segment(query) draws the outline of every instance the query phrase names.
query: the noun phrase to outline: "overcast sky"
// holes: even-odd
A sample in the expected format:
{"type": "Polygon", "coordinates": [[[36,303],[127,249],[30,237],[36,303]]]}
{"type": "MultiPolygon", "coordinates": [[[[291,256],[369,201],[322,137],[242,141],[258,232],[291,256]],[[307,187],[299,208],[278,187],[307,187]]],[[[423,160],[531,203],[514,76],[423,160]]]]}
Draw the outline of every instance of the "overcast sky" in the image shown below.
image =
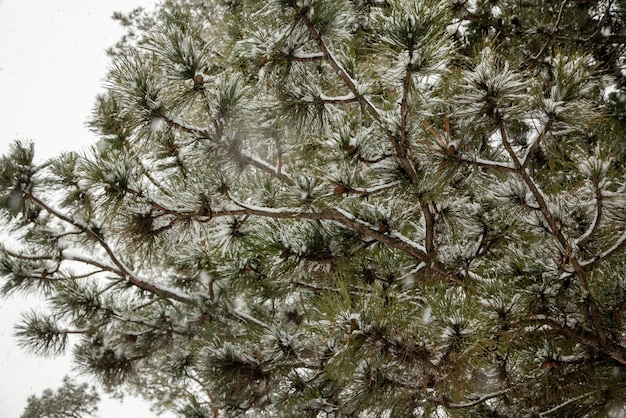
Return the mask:
{"type": "MultiPolygon", "coordinates": [[[[0,154],[4,154],[14,139],[29,139],[34,141],[39,162],[53,156],[61,151],[85,149],[97,139],[84,126],[90,114],[95,96],[99,91],[109,62],[104,50],[118,40],[124,31],[109,18],[114,11],[129,11],[138,5],[151,9],[156,0],[119,0],[97,1],[75,0],[0,0],[0,154]]],[[[28,395],[60,386],[62,377],[72,371],[68,358],[49,360],[27,355],[16,346],[12,328],[20,313],[37,303],[36,299],[12,298],[8,300],[0,299],[0,418],[19,418],[28,395]]],[[[99,416],[103,418],[127,417],[140,418],[154,417],[145,404],[131,400],[120,406],[115,400],[101,403],[99,416]]]]}

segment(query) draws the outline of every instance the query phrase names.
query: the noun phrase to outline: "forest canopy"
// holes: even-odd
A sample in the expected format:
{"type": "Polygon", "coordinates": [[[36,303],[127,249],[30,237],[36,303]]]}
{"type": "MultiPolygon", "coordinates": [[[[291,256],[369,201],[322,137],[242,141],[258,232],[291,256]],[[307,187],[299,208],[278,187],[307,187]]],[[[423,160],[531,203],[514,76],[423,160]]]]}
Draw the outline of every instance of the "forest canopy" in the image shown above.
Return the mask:
{"type": "Polygon", "coordinates": [[[13,241],[0,246],[1,294],[37,292],[48,301],[48,312],[25,312],[15,331],[23,348],[39,354],[60,354],[71,348],[76,366],[108,389],[138,394],[152,401],[157,410],[171,410],[184,417],[272,416],[323,417],[615,416],[626,411],[626,140],[626,37],[623,0],[502,1],[360,0],[183,0],[162,2],[156,11],[114,15],[129,33],[109,50],[111,61],[104,94],[97,97],[89,125],[101,140],[87,153],[70,152],[37,164],[33,144],[16,141],[0,160],[0,214],[13,241]]]}

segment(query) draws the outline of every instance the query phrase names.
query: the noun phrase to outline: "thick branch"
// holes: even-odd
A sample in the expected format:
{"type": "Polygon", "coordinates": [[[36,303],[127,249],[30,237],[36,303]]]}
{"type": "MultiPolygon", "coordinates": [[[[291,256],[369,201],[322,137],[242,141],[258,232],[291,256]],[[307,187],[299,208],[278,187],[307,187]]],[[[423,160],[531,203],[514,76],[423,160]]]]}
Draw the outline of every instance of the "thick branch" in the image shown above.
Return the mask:
{"type": "Polygon", "coordinates": [[[379,242],[402,251],[426,263],[430,269],[456,282],[460,283],[463,278],[448,272],[442,264],[436,260],[431,259],[426,252],[425,248],[405,237],[397,231],[390,230],[384,232],[375,226],[356,218],[350,214],[340,209],[324,209],[318,212],[304,212],[300,210],[268,208],[245,204],[239,202],[230,195],[231,201],[243,209],[239,211],[231,211],[231,213],[244,214],[280,219],[300,219],[323,220],[334,221],[349,227],[355,231],[363,235],[374,239],[379,242]]]}
{"type": "Polygon", "coordinates": [[[318,32],[313,23],[305,13],[301,9],[300,15],[308,30],[314,40],[318,45],[326,61],[337,74],[344,82],[360,103],[374,119],[380,121],[380,113],[367,98],[361,94],[358,90],[356,83],[345,71],[338,63],[333,56],[318,32]]]}

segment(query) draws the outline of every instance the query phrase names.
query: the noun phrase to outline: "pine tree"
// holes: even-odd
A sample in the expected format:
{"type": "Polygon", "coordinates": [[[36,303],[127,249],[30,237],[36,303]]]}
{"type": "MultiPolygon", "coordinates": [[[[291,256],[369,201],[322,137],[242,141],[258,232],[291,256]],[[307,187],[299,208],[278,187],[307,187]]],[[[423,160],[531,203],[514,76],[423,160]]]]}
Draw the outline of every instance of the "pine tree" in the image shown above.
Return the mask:
{"type": "Polygon", "coordinates": [[[94,415],[98,408],[97,404],[100,398],[94,387],[90,387],[85,383],[78,385],[74,383],[67,375],[63,380],[63,385],[54,392],[49,389],[44,390],[40,397],[33,395],[27,399],[27,404],[20,418],[85,418],[94,415]]]}
{"type": "Polygon", "coordinates": [[[232,416],[614,416],[626,408],[626,279],[626,201],[624,129],[624,3],[620,1],[524,1],[235,0],[220,2],[166,2],[152,15],[136,15],[127,22],[135,33],[111,50],[112,62],[105,94],[97,98],[91,126],[102,138],[89,154],[69,153],[36,165],[32,145],[16,142],[0,162],[1,212],[21,245],[3,245],[0,260],[4,293],[39,291],[49,300],[50,313],[27,313],[16,332],[25,348],[42,353],[64,352],[72,335],[76,365],[113,391],[120,384],[185,417],[232,416]]]}

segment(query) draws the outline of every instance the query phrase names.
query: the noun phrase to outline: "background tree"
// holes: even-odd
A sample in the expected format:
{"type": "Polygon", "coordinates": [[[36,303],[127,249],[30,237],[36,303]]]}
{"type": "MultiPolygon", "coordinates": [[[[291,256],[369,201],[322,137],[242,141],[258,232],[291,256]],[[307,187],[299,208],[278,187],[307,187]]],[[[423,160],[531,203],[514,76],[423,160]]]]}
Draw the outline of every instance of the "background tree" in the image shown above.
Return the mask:
{"type": "Polygon", "coordinates": [[[583,416],[610,415],[624,407],[626,351],[624,334],[626,218],[622,102],[624,47],[621,41],[624,8],[619,1],[505,2],[253,0],[248,1],[165,3],[155,15],[134,16],[128,25],[139,32],[113,49],[106,94],[97,98],[91,126],[103,138],[88,156],[70,152],[43,164],[34,164],[32,146],[17,142],[0,162],[3,215],[22,245],[2,248],[0,267],[5,278],[3,293],[38,290],[51,302],[49,314],[28,313],[16,331],[26,349],[47,353],[64,351],[70,334],[78,337],[74,352],[77,364],[112,390],[120,384],[188,417],[250,415],[285,416],[583,416]]]}
{"type": "Polygon", "coordinates": [[[94,416],[98,408],[97,404],[100,398],[94,387],[89,387],[86,383],[78,384],[73,383],[69,377],[65,376],[63,380],[63,385],[54,392],[47,388],[40,397],[32,395],[27,399],[27,404],[21,418],[85,418],[89,416],[94,416]]]}

